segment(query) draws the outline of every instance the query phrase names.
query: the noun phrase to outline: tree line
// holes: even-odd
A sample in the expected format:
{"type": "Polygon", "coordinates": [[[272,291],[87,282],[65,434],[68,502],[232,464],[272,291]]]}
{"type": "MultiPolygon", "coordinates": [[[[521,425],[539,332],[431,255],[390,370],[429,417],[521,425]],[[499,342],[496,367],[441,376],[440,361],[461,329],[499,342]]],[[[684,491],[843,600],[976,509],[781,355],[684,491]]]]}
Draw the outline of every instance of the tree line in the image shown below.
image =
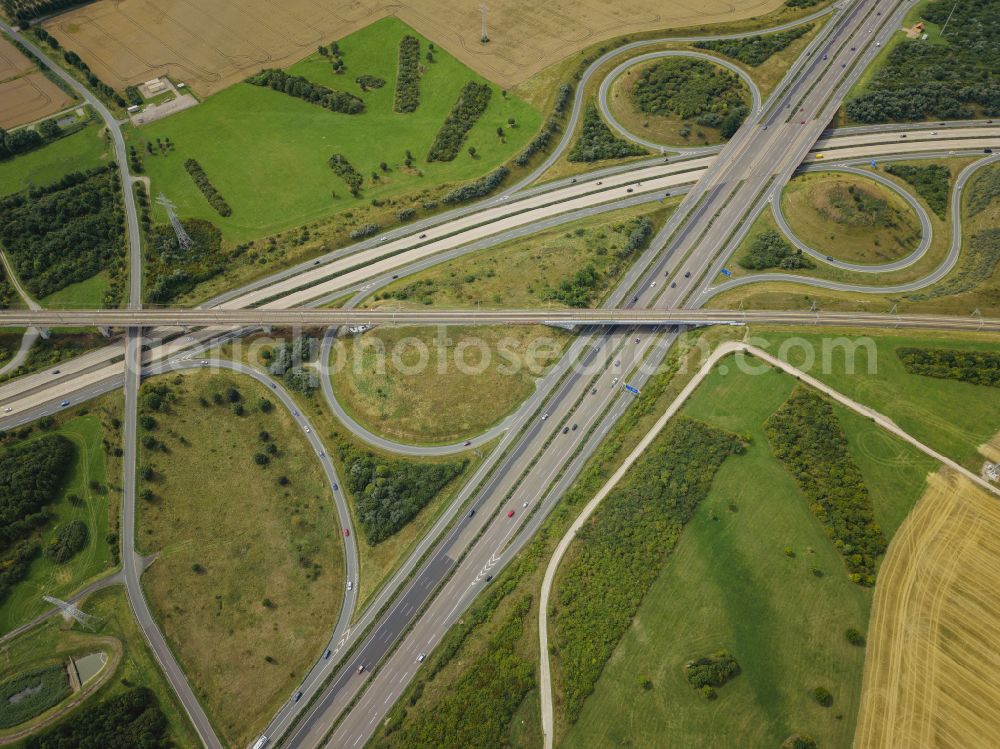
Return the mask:
{"type": "Polygon", "coordinates": [[[246,79],[247,83],[272,89],[339,113],[356,114],[363,112],[365,107],[362,99],[350,93],[333,90],[325,86],[313,83],[301,76],[293,75],[279,69],[265,69],[246,79]]]}
{"type": "Polygon", "coordinates": [[[76,710],[53,728],[41,734],[29,737],[24,744],[25,749],[79,749],[83,748],[120,749],[170,749],[173,745],[168,736],[168,724],[153,692],[145,687],[136,687],[99,703],[76,710]]]}
{"type": "Polygon", "coordinates": [[[0,161],[32,151],[62,136],[64,132],[54,117],[40,123],[37,130],[32,127],[26,127],[10,132],[0,128],[0,161]]]}
{"type": "Polygon", "coordinates": [[[714,51],[754,67],[759,66],[776,53],[786,48],[793,42],[812,30],[814,26],[810,23],[795,27],[786,31],[772,34],[724,40],[701,41],[694,44],[696,48],[714,51]]]}
{"type": "Polygon", "coordinates": [[[63,53],[64,60],[70,65],[78,69],[84,76],[90,86],[103,96],[121,108],[125,108],[127,104],[126,100],[113,88],[101,80],[92,72],[87,64],[77,53],[68,50],[63,53]]]}
{"type": "Polygon", "coordinates": [[[521,167],[525,166],[534,154],[547,148],[551,140],[561,129],[561,122],[567,106],[572,96],[573,90],[572,85],[564,83],[559,88],[554,106],[553,114],[535,137],[514,160],[515,164],[521,167]]]}
{"type": "Polygon", "coordinates": [[[445,204],[455,204],[465,202],[487,196],[500,186],[509,174],[509,170],[502,165],[486,176],[469,184],[459,187],[443,196],[441,202],[445,204]]]}
{"type": "Polygon", "coordinates": [[[625,158],[633,156],[645,155],[649,152],[643,147],[615,135],[601,118],[595,105],[590,102],[585,112],[580,135],[567,157],[570,162],[591,162],[600,160],[625,158]]]}
{"type": "Polygon", "coordinates": [[[966,0],[958,4],[947,0],[937,0],[924,6],[921,13],[925,20],[939,26],[948,23],[947,44],[932,44],[920,39],[904,39],[889,52],[884,64],[876,70],[864,93],[847,103],[846,112],[850,119],[865,123],[935,119],[962,119],[976,116],[978,110],[987,116],[1000,116],[1000,26],[997,22],[1000,4],[997,0],[966,0]]]}
{"type": "Polygon", "coordinates": [[[27,26],[33,19],[58,13],[78,5],[84,4],[90,0],[1,0],[6,15],[21,26],[27,26]]]}
{"type": "Polygon", "coordinates": [[[739,437],[684,416],[671,420],[579,532],[564,563],[552,607],[554,651],[568,722],[575,722],[616,646],[628,629],[647,591],[662,571],[684,527],[709,491],[715,474],[728,456],[741,453],[745,447],[739,437]]]}
{"type": "Polygon", "coordinates": [[[104,270],[120,268],[124,256],[123,245],[124,220],[117,166],[113,163],[89,171],[72,173],[45,187],[35,188],[0,199],[0,240],[8,251],[16,273],[33,295],[44,297],[73,283],[85,280],[104,270]]]}
{"type": "Polygon", "coordinates": [[[226,217],[230,216],[232,212],[228,203],[210,180],[198,161],[189,157],[184,163],[184,167],[209,203],[221,216],[226,217]]]}
{"type": "Polygon", "coordinates": [[[358,518],[368,542],[374,545],[390,537],[403,527],[414,517],[451,481],[463,472],[467,464],[467,459],[445,462],[417,462],[387,457],[362,450],[340,437],[336,446],[337,456],[344,466],[345,482],[354,496],[358,518]]]}
{"type": "Polygon", "coordinates": [[[420,44],[418,39],[411,35],[406,35],[399,41],[397,76],[394,97],[394,111],[401,113],[410,113],[416,110],[419,104],[420,93],[419,88],[420,66],[419,60],[420,50],[420,44]]]}
{"type": "Polygon", "coordinates": [[[885,552],[887,541],[874,516],[872,502],[862,474],[850,453],[847,438],[830,403],[814,391],[799,386],[790,397],[765,423],[765,431],[774,454],[792,474],[810,505],[810,509],[823,525],[849,570],[852,581],[865,586],[874,586],[878,557],[885,552]]]}
{"type": "Polygon", "coordinates": [[[895,351],[907,373],[943,379],[947,379],[1000,388],[1000,354],[995,352],[947,349],[934,349],[910,347],[903,347],[895,351]]]}
{"type": "Polygon", "coordinates": [[[746,253],[738,260],[738,264],[745,269],[754,270],[760,270],[772,268],[780,268],[785,270],[808,269],[815,267],[815,263],[799,249],[794,247],[789,243],[776,230],[767,230],[754,237],[746,253]]]}
{"type": "Polygon", "coordinates": [[[485,111],[491,98],[492,90],[489,85],[469,80],[463,87],[455,103],[435,137],[427,157],[428,162],[439,161],[451,161],[456,157],[468,133],[485,111]]]}

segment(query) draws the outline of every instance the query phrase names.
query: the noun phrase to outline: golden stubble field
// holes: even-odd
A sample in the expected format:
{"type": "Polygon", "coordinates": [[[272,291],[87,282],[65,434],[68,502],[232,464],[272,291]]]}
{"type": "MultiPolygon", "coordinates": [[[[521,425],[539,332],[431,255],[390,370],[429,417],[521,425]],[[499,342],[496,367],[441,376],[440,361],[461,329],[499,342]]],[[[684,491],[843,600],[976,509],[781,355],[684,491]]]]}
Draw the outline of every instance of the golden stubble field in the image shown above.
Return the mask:
{"type": "Polygon", "coordinates": [[[889,548],[876,587],[855,749],[963,748],[995,746],[1000,732],[1000,655],[995,644],[1000,640],[1000,603],[995,582],[1000,578],[1000,501],[957,474],[943,472],[932,476],[926,493],[898,531],[889,548]]]}
{"type": "Polygon", "coordinates": [[[684,0],[665,3],[660,0],[553,0],[545,4],[519,0],[494,0],[488,4],[490,43],[480,44],[481,18],[478,2],[470,0],[411,0],[390,4],[367,0],[285,0],[279,4],[266,0],[234,0],[206,3],[154,2],[150,0],[100,0],[58,16],[44,25],[64,46],[79,53],[99,77],[117,89],[164,74],[189,84],[204,96],[231,85],[263,67],[284,67],[324,44],[344,36],[387,15],[395,15],[449,51],[485,77],[509,89],[549,65],[589,45],[624,33],[734,21],[765,14],[782,6],[782,0],[684,0]]]}
{"type": "Polygon", "coordinates": [[[28,59],[7,40],[0,36],[0,127],[9,128],[35,121],[64,108],[72,102],[71,98],[38,71],[33,62],[28,59]]]}

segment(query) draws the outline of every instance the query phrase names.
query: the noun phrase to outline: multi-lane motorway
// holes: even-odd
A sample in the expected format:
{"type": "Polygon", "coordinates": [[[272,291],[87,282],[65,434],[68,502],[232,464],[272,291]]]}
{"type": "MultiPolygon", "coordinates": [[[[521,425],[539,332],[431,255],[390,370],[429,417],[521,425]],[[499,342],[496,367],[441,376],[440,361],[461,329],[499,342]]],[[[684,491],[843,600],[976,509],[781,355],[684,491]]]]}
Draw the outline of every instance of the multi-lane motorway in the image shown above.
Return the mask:
{"type": "MultiPolygon", "coordinates": [[[[1000,330],[998,319],[817,312],[732,312],[700,309],[711,294],[729,287],[711,285],[731,250],[804,160],[848,161],[863,157],[918,153],[979,152],[1000,145],[1000,129],[979,125],[941,129],[868,128],[819,138],[845,92],[896,28],[909,1],[843,2],[766,102],[756,103],[744,126],[724,148],[642,163],[524,190],[525,181],[496,197],[305,263],[217,298],[198,310],[138,310],[137,254],[133,264],[133,310],[53,312],[27,310],[2,313],[8,324],[50,326],[86,323],[129,328],[125,363],[117,342],[60,366],[60,373],[43,372],[0,386],[0,406],[10,408],[0,427],[38,417],[70,393],[75,401],[126,383],[126,466],[134,466],[134,397],[138,387],[141,355],[147,373],[191,365],[190,355],[235,327],[359,324],[536,323],[571,324],[581,330],[566,356],[522,409],[510,419],[500,444],[351,630],[346,627],[355,603],[346,599],[333,644],[339,653],[315,666],[302,686],[306,699],[284,707],[266,731],[271,741],[297,747],[357,746],[369,738],[417,668],[416,655],[432,648],[488,581],[526,543],[630,401],[620,388],[626,380],[641,388],[650,366],[665,356],[679,325],[763,323],[974,330],[1000,330]],[[685,198],[609,299],[607,309],[564,312],[390,311],[295,309],[351,292],[360,300],[376,286],[435,262],[571,216],[587,215],[638,201],[662,199],[667,191],[685,198]],[[140,353],[136,326],[145,326],[150,349],[140,353]],[[182,335],[183,327],[210,326],[182,335]]],[[[208,723],[171,655],[157,651],[159,634],[141,598],[138,565],[124,563],[130,596],[147,636],[207,746],[219,745],[208,723]]],[[[134,478],[126,475],[125,548],[132,551],[134,478]]],[[[579,89],[607,62],[626,51],[657,42],[650,39],[605,54],[584,72],[579,89]]],[[[579,96],[559,145],[542,166],[553,163],[568,143],[583,102],[579,96]]],[[[961,241],[958,227],[947,262],[934,272],[940,277],[953,267],[961,241]]],[[[979,161],[962,172],[956,195],[979,161]]],[[[346,518],[346,506],[334,492],[339,513],[346,518]]]]}

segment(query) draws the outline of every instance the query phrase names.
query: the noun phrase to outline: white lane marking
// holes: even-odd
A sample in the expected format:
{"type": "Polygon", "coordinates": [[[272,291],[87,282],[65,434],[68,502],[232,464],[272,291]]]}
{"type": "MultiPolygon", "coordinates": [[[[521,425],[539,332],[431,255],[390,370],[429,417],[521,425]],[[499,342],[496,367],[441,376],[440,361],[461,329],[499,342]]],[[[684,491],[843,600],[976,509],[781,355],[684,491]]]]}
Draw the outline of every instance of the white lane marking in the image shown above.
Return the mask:
{"type": "Polygon", "coordinates": [[[354,743],[353,746],[357,746],[363,737],[363,734],[360,734],[354,743]]]}
{"type": "Polygon", "coordinates": [[[370,725],[375,722],[378,716],[376,715],[378,714],[373,714],[369,724],[370,725]]]}
{"type": "Polygon", "coordinates": [[[384,702],[384,704],[387,704],[392,697],[392,696],[391,692],[386,698],[384,702]]]}

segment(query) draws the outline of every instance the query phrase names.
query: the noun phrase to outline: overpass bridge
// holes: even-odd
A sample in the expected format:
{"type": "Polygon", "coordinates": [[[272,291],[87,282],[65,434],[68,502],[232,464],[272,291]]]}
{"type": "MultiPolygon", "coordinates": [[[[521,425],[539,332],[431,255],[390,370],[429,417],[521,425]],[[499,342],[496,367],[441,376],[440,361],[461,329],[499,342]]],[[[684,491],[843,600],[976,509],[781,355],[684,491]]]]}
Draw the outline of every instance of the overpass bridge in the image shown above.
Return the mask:
{"type": "Polygon", "coordinates": [[[235,328],[246,327],[305,327],[399,325],[487,325],[540,324],[564,327],[583,326],[686,326],[764,324],[805,326],[864,327],[983,331],[1000,331],[1000,318],[983,317],[977,314],[966,317],[937,315],[812,311],[685,309],[670,308],[634,309],[494,310],[463,309],[433,310],[288,309],[212,309],[148,308],[140,310],[119,309],[97,310],[8,310],[0,313],[0,327],[99,327],[104,329],[161,326],[186,328],[201,327],[235,328]]]}

